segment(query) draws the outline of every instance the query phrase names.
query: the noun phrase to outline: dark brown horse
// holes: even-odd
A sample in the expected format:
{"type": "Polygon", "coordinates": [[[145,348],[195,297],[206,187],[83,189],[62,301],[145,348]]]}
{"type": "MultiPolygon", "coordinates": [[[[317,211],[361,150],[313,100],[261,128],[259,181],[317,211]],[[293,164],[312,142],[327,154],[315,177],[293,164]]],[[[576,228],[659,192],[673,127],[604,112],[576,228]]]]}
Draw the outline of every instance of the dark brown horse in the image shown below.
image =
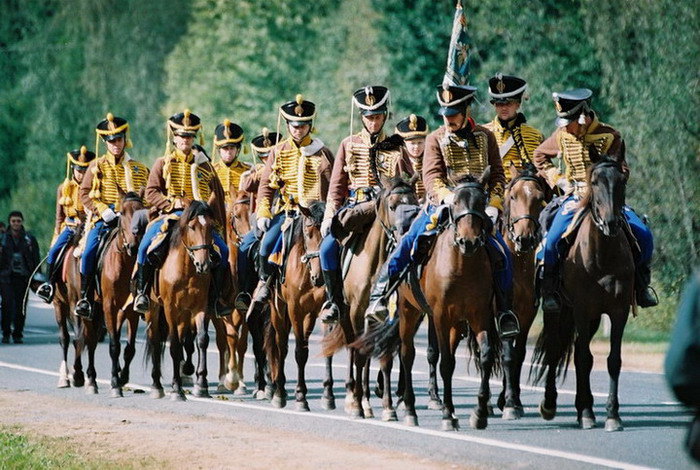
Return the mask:
{"type": "Polygon", "coordinates": [[[189,333],[195,328],[198,357],[196,372],[197,376],[193,396],[208,397],[207,371],[208,323],[206,314],[208,303],[208,291],[210,286],[213,243],[213,212],[208,204],[194,200],[184,211],[171,234],[169,253],[157,274],[152,296],[151,307],[145,319],[149,322],[147,355],[153,362],[152,378],[153,382],[151,395],[157,399],[165,395],[160,381],[161,375],[161,349],[166,338],[170,344],[170,353],[173,363],[172,400],[186,400],[182,386],[180,365],[183,360],[183,346],[189,333]],[[167,339],[163,334],[167,324],[167,339]]]}
{"type": "Polygon", "coordinates": [[[306,398],[307,388],[305,377],[305,368],[309,353],[308,346],[309,340],[325,298],[319,255],[320,246],[322,239],[320,228],[326,204],[322,202],[312,202],[308,209],[303,207],[299,208],[301,214],[290,213],[287,220],[292,224],[292,240],[284,270],[284,282],[276,283],[272,302],[269,327],[266,332],[265,347],[268,357],[274,392],[271,403],[277,407],[285,407],[288,394],[285,389],[286,379],[284,372],[284,364],[288,349],[288,339],[291,328],[295,334],[295,357],[297,365],[298,375],[295,397],[297,411],[309,411],[309,406],[306,398]]]}
{"type": "Polygon", "coordinates": [[[537,169],[531,164],[526,164],[521,172],[514,166],[510,167],[511,179],[505,190],[502,234],[513,255],[513,309],[519,319],[520,333],[514,338],[502,342],[504,372],[511,371],[504,375],[503,390],[498,397],[498,407],[503,410],[503,419],[517,419],[523,416],[523,408],[520,398],[520,379],[522,367],[526,354],[527,338],[537,312],[535,289],[535,250],[540,241],[540,231],[539,216],[549,195],[545,181],[537,175],[537,169]],[[512,396],[507,396],[507,390],[512,390],[512,396]]]}
{"type": "Polygon", "coordinates": [[[105,250],[103,258],[103,267],[100,275],[101,295],[101,302],[105,323],[110,341],[110,355],[112,363],[111,374],[111,394],[114,398],[123,396],[122,387],[129,381],[129,366],[135,354],[136,335],[139,317],[133,310],[133,303],[128,301],[130,290],[130,282],[136,258],[136,251],[138,247],[139,235],[132,232],[131,222],[135,211],[143,208],[142,195],[131,192],[124,195],[121,202],[119,224],[116,235],[111,238],[105,250]],[[121,331],[125,320],[128,324],[128,336],[127,343],[124,349],[124,365],[120,367],[121,331]]]}
{"type": "Polygon", "coordinates": [[[604,155],[588,169],[588,194],[580,203],[582,221],[562,266],[563,276],[562,297],[564,301],[560,315],[545,315],[543,332],[538,340],[535,357],[540,367],[536,376],[537,381],[546,375],[545,397],[540,406],[540,412],[545,419],[553,419],[556,412],[556,377],[565,371],[570,359],[572,346],[575,346],[574,359],[576,370],[576,405],[578,422],[584,430],[595,426],[590,378],[593,361],[589,343],[598,328],[603,314],[607,314],[611,320],[610,351],[607,362],[610,381],[605,429],[609,431],[622,430],[622,424],[619,416],[618,385],[621,363],[621,347],[622,337],[634,296],[634,262],[623,213],[626,181],[619,159],[604,155]]]}
{"type": "MultiPolygon", "coordinates": [[[[331,356],[344,345],[352,343],[363,334],[365,327],[365,312],[368,306],[371,288],[381,267],[396,244],[396,208],[401,204],[417,205],[417,200],[412,184],[400,178],[394,178],[388,182],[376,202],[376,215],[372,224],[350,247],[353,256],[344,283],[344,294],[349,311],[349,315],[341,315],[340,328],[334,328],[323,340],[324,355],[331,356]]],[[[346,381],[345,411],[356,417],[373,417],[373,412],[370,404],[369,369],[370,356],[357,348],[350,347],[348,374],[346,381]]],[[[383,386],[390,391],[390,385],[386,377],[383,386]]],[[[327,377],[326,382],[332,387],[332,377],[327,377]]],[[[391,400],[391,393],[384,393],[385,399],[391,400]]],[[[391,358],[386,366],[390,371],[391,358]]]]}

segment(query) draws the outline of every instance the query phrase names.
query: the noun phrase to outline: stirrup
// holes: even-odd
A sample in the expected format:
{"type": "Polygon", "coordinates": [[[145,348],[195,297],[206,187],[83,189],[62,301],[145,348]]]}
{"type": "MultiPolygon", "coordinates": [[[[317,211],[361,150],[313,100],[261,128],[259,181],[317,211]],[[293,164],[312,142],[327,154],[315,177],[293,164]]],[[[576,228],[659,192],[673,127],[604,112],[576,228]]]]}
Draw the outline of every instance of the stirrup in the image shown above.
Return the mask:
{"type": "Polygon", "coordinates": [[[520,333],[520,328],[517,316],[510,310],[506,310],[504,311],[498,312],[498,316],[496,320],[496,328],[499,335],[502,339],[510,339],[516,336],[520,333]]]}
{"type": "Polygon", "coordinates": [[[87,298],[81,298],[76,304],[75,308],[74,313],[78,316],[85,319],[90,320],[92,319],[92,306],[87,298]]]}
{"type": "Polygon", "coordinates": [[[338,322],[340,318],[340,312],[338,306],[330,301],[326,301],[322,307],[319,317],[322,323],[327,324],[332,324],[338,322]]]}
{"type": "Polygon", "coordinates": [[[142,316],[149,311],[150,301],[144,293],[140,293],[135,296],[134,302],[134,311],[142,316]]]}
{"type": "Polygon", "coordinates": [[[233,308],[223,303],[220,299],[216,299],[213,306],[212,310],[216,318],[221,318],[226,317],[232,314],[233,308]]]}
{"type": "Polygon", "coordinates": [[[385,321],[389,314],[389,311],[387,303],[384,298],[380,298],[371,306],[368,309],[365,313],[365,321],[367,325],[379,324],[385,322],[385,321]]]}
{"type": "Polygon", "coordinates": [[[246,292],[240,292],[236,297],[234,304],[235,309],[242,313],[247,311],[252,301],[252,298],[250,294],[246,292]]]}
{"type": "Polygon", "coordinates": [[[554,292],[549,292],[542,295],[542,308],[543,312],[548,313],[558,313],[562,310],[562,305],[561,298],[558,293],[554,292]]]}
{"type": "Polygon", "coordinates": [[[35,294],[40,298],[46,303],[51,303],[54,295],[54,289],[50,282],[46,282],[39,286],[35,294]]]}
{"type": "Polygon", "coordinates": [[[638,290],[636,294],[636,299],[637,305],[641,308],[647,308],[657,306],[659,302],[658,296],[655,290],[651,286],[647,286],[638,290]]]}

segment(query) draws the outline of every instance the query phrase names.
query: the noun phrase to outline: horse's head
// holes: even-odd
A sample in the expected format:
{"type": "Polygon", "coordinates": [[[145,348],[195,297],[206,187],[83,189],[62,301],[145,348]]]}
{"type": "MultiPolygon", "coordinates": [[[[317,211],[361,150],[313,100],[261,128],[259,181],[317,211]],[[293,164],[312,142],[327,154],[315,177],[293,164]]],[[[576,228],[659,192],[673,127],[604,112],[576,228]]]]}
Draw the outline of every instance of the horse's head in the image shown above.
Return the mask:
{"type": "Polygon", "coordinates": [[[306,208],[300,206],[300,210],[303,215],[303,222],[301,228],[301,233],[303,245],[303,253],[301,259],[307,266],[309,273],[311,282],[314,287],[320,287],[324,284],[319,256],[322,237],[320,229],[325,210],[325,202],[315,201],[306,208]]]}
{"type": "Polygon", "coordinates": [[[251,228],[250,223],[250,211],[251,201],[249,195],[242,191],[237,193],[236,197],[232,197],[232,201],[229,207],[227,216],[231,231],[239,239],[241,239],[243,235],[249,232],[251,228]]]}
{"type": "Polygon", "coordinates": [[[125,251],[128,256],[134,256],[140,240],[141,233],[134,233],[132,227],[132,220],[135,212],[144,208],[143,197],[143,189],[139,193],[133,192],[128,192],[123,195],[121,202],[120,231],[120,237],[121,249],[125,251]]]}
{"type": "Polygon", "coordinates": [[[626,178],[623,172],[620,157],[609,156],[605,155],[600,157],[597,162],[590,166],[588,171],[587,180],[589,190],[587,195],[581,202],[581,206],[590,208],[591,216],[597,228],[606,236],[615,236],[620,228],[623,208],[625,201],[626,178]]]}
{"type": "Polygon", "coordinates": [[[213,233],[214,215],[212,209],[207,203],[199,201],[192,201],[182,214],[179,223],[179,228],[176,232],[177,235],[172,237],[172,244],[182,243],[194,265],[197,274],[204,274],[208,273],[211,267],[211,253],[213,249],[213,233]]]}
{"type": "Polygon", "coordinates": [[[405,179],[401,176],[397,176],[386,181],[386,187],[384,187],[377,203],[377,215],[385,231],[391,232],[390,238],[399,227],[397,227],[407,222],[400,219],[403,212],[399,209],[408,206],[417,206],[419,203],[414,188],[413,181],[405,179]]]}
{"type": "Polygon", "coordinates": [[[540,240],[540,231],[539,216],[546,200],[545,183],[542,178],[537,175],[537,171],[533,164],[527,163],[520,172],[513,164],[510,168],[511,180],[505,191],[504,213],[507,235],[514,245],[516,252],[528,252],[535,249],[540,240]]]}
{"type": "Polygon", "coordinates": [[[454,231],[454,244],[463,255],[472,255],[485,243],[488,230],[491,222],[485,212],[487,201],[487,196],[485,185],[489,178],[491,167],[487,167],[479,179],[469,175],[459,180],[453,189],[455,196],[454,200],[450,207],[451,221],[454,231]]]}

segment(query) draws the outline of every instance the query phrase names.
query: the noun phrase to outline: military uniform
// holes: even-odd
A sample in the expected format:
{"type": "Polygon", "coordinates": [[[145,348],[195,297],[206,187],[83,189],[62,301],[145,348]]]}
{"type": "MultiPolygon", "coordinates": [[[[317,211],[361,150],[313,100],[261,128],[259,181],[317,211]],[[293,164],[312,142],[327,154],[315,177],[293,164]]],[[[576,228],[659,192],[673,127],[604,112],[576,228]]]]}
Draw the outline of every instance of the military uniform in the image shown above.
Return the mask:
{"type": "MultiPolygon", "coordinates": [[[[400,171],[405,174],[417,178],[414,184],[414,188],[419,201],[423,201],[426,194],[422,178],[424,152],[416,158],[409,154],[405,146],[402,149],[403,157],[400,162],[400,171]],[[404,169],[405,162],[411,163],[404,169]]],[[[417,139],[425,139],[429,133],[429,128],[426,121],[423,117],[412,114],[396,124],[396,133],[403,138],[404,141],[409,141],[417,139]]]]}
{"type": "MultiPolygon", "coordinates": [[[[326,201],[334,154],[321,141],[307,134],[298,142],[290,137],[274,146],[271,150],[262,173],[257,194],[257,207],[256,214],[258,228],[265,232],[261,239],[259,254],[260,259],[259,268],[260,281],[255,300],[256,307],[267,301],[270,294],[269,287],[278,269],[270,263],[270,255],[277,255],[282,235],[282,226],[288,215],[297,211],[299,206],[308,207],[314,201],[326,201]],[[279,194],[279,198],[274,205],[275,194],[279,194]]],[[[290,126],[312,126],[316,108],[314,103],[303,99],[302,95],[297,95],[295,100],[286,103],[280,107],[280,114],[290,126]]]]}
{"type": "MultiPolygon", "coordinates": [[[[237,158],[229,163],[219,160],[214,163],[214,168],[221,183],[225,197],[225,205],[227,206],[232,203],[231,188],[239,190],[243,174],[251,169],[250,165],[241,161],[237,158]]],[[[214,153],[218,149],[229,146],[238,146],[239,150],[244,137],[244,133],[241,127],[227,119],[216,127],[214,139],[214,153]]]]}
{"type": "Polygon", "coordinates": [[[55,278],[58,270],[55,265],[58,256],[62,249],[74,235],[77,227],[85,221],[86,214],[79,194],[80,186],[73,176],[73,170],[85,172],[89,164],[96,157],[93,152],[88,151],[83,145],[80,149],[73,150],[66,155],[67,163],[66,178],[57,188],[55,226],[52,241],[47,258],[47,269],[49,280],[37,288],[37,295],[49,304],[53,298],[55,278]]]}
{"type": "MultiPolygon", "coordinates": [[[[542,285],[543,301],[543,309],[550,311],[558,311],[561,307],[556,293],[559,259],[558,244],[575,214],[577,203],[588,191],[586,180],[588,167],[592,164],[589,149],[593,145],[599,154],[620,155],[623,172],[629,176],[629,168],[625,162],[621,136],[614,128],[600,122],[597,116],[590,108],[591,91],[587,89],[577,89],[553,94],[557,108],[559,128],[534,151],[534,163],[552,188],[559,187],[565,192],[565,196],[552,201],[558,208],[545,237],[543,250],[538,251],[537,260],[544,263],[544,277],[542,285]],[[575,135],[567,131],[566,126],[577,117],[580,126],[585,126],[582,135],[575,135]],[[560,157],[566,166],[564,175],[551,161],[554,157],[560,157]]],[[[653,250],[653,238],[650,230],[629,206],[624,206],[624,214],[640,247],[640,253],[636,254],[637,279],[636,283],[638,304],[643,307],[657,304],[647,289],[650,279],[649,265],[653,250]]]]}
{"type": "MultiPolygon", "coordinates": [[[[198,147],[187,154],[178,149],[168,149],[166,155],[156,160],[151,172],[145,194],[145,200],[157,211],[158,218],[149,224],[139,246],[137,258],[137,295],[134,302],[134,310],[144,314],[148,309],[148,291],[153,273],[153,267],[148,257],[149,249],[153,241],[164,229],[169,219],[163,216],[172,214],[180,216],[187,201],[202,201],[208,203],[214,215],[215,230],[212,238],[220,257],[220,261],[213,271],[212,276],[215,285],[228,269],[228,248],[221,232],[225,222],[224,192],[215,170],[202,148],[198,147]]],[[[169,134],[168,138],[170,143],[171,136],[195,137],[201,129],[201,122],[199,117],[188,110],[170,117],[168,121],[169,134]]],[[[212,297],[219,294],[218,289],[210,289],[212,297]]],[[[227,312],[220,310],[217,314],[225,315],[227,312]]],[[[223,283],[222,279],[216,287],[221,287],[223,283]]]]}
{"type": "MultiPolygon", "coordinates": [[[[102,236],[116,223],[123,195],[129,192],[137,193],[146,186],[150,172],[147,166],[135,160],[124,150],[121,155],[112,155],[109,151],[92,161],[80,186],[80,198],[88,214],[89,230],[82,255],[81,266],[81,299],[76,305],[76,314],[86,317],[91,317],[91,292],[94,282],[96,262],[96,253],[102,236]]],[[[130,147],[131,143],[128,137],[129,125],[125,119],[116,117],[109,113],[106,119],[98,124],[96,129],[98,145],[100,137],[107,142],[120,138],[125,138],[125,149],[130,147]]]]}

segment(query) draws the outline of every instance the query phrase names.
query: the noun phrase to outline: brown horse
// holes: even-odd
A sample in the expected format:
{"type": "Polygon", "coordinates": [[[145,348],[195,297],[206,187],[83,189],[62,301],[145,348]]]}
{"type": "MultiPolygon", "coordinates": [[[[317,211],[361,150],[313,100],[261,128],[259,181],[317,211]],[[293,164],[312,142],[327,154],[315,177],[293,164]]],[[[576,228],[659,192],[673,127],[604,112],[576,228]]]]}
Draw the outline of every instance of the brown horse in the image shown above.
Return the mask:
{"type": "MultiPolygon", "coordinates": [[[[85,373],[83,369],[81,355],[87,339],[90,343],[95,336],[93,322],[86,321],[73,313],[75,305],[80,297],[80,259],[74,256],[74,249],[78,246],[85,225],[81,224],[64,248],[65,252],[62,266],[56,268],[62,271],[55,275],[55,294],[53,300],[55,315],[59,330],[59,341],[62,351],[62,360],[59,371],[58,388],[71,387],[71,376],[68,365],[68,351],[70,344],[70,337],[68,325],[70,324],[74,337],[73,344],[75,352],[72,377],[72,386],[79,387],[85,386],[85,373]]],[[[93,379],[86,390],[89,393],[96,393],[97,389],[94,379],[94,369],[93,371],[93,379]]]]}
{"type": "Polygon", "coordinates": [[[134,212],[143,208],[142,195],[130,192],[122,197],[117,234],[111,238],[103,256],[103,268],[100,275],[101,295],[101,303],[106,326],[110,341],[110,355],[112,363],[111,374],[111,397],[123,397],[122,388],[129,381],[129,370],[130,364],[135,354],[135,345],[139,316],[133,310],[132,302],[127,303],[130,291],[130,282],[136,258],[139,236],[132,232],[131,222],[134,212]],[[122,326],[126,320],[128,324],[128,337],[124,352],[124,366],[120,366],[119,360],[121,344],[120,339],[122,326]]]}
{"type": "MultiPolygon", "coordinates": [[[[219,354],[219,383],[216,392],[233,391],[238,395],[246,394],[246,387],[243,374],[243,363],[247,347],[248,327],[245,321],[245,313],[234,309],[231,315],[221,318],[212,317],[212,322],[216,331],[216,341],[219,354]]],[[[250,199],[246,192],[238,192],[236,187],[230,186],[231,203],[227,205],[226,226],[232,284],[229,301],[233,304],[238,292],[238,272],[237,268],[239,252],[238,247],[244,234],[250,231],[250,199]]]]}
{"type": "MultiPolygon", "coordinates": [[[[331,356],[344,345],[352,343],[363,334],[365,327],[365,312],[368,306],[371,288],[381,267],[396,244],[396,208],[401,204],[417,205],[417,199],[412,185],[400,178],[394,178],[388,182],[387,187],[382,190],[376,202],[376,215],[372,224],[351,246],[350,251],[353,257],[344,281],[344,296],[350,312],[346,315],[341,315],[340,328],[334,328],[324,338],[323,343],[324,355],[331,356]]],[[[356,417],[372,417],[373,413],[369,400],[370,393],[369,382],[369,355],[357,348],[350,347],[348,374],[346,381],[345,411],[356,417]]],[[[329,376],[324,383],[332,387],[333,379],[329,376]]],[[[384,385],[390,391],[390,384],[385,380],[384,385]]],[[[390,400],[390,392],[383,395],[390,400]]],[[[326,375],[330,374],[329,367],[326,375]]]]}
{"type": "Polygon", "coordinates": [[[503,412],[502,419],[517,419],[523,416],[523,408],[520,398],[520,379],[522,367],[525,358],[528,335],[537,313],[535,290],[535,250],[540,241],[540,231],[539,216],[549,195],[546,182],[538,174],[533,164],[527,164],[520,172],[513,164],[510,168],[511,180],[505,190],[503,222],[501,232],[513,256],[513,308],[519,320],[520,332],[516,337],[502,342],[504,372],[509,371],[503,378],[503,389],[499,396],[497,404],[503,412]],[[506,394],[507,390],[512,390],[512,397],[506,394]]]}
{"type": "Polygon", "coordinates": [[[209,341],[207,315],[208,295],[211,279],[211,254],[213,250],[213,211],[207,203],[193,200],[184,211],[171,234],[169,252],[162,266],[156,276],[156,282],[152,294],[151,307],[145,320],[149,321],[147,354],[153,363],[152,378],[153,382],[151,395],[156,399],[165,396],[160,380],[161,374],[161,349],[165,340],[164,331],[167,326],[167,339],[170,344],[170,353],[173,363],[172,400],[185,400],[181,377],[180,365],[183,360],[183,346],[187,335],[196,327],[196,344],[198,352],[197,375],[193,396],[208,397],[207,366],[207,349],[209,341]]]}
{"type": "Polygon", "coordinates": [[[297,411],[309,411],[309,406],[306,398],[307,392],[305,377],[305,368],[309,353],[308,348],[309,338],[314,328],[316,320],[325,299],[319,253],[322,238],[320,228],[325,208],[325,202],[312,202],[308,208],[299,207],[301,215],[289,212],[287,220],[292,224],[292,240],[284,270],[283,281],[275,284],[269,324],[266,332],[265,347],[268,357],[274,392],[271,403],[278,408],[286,405],[287,393],[285,389],[286,379],[284,372],[284,364],[288,349],[289,329],[293,329],[296,342],[295,349],[298,377],[295,395],[297,411]]]}
{"type": "Polygon", "coordinates": [[[634,267],[632,250],[626,230],[626,222],[623,215],[626,181],[619,158],[603,156],[588,169],[588,194],[580,203],[582,219],[570,249],[563,261],[562,310],[560,315],[545,315],[543,332],[538,340],[535,358],[540,367],[536,376],[537,381],[546,375],[545,397],[540,406],[540,412],[545,419],[553,419],[556,413],[556,377],[567,369],[571,354],[572,345],[575,345],[574,360],[576,368],[576,405],[578,422],[583,429],[594,428],[593,398],[590,388],[590,377],[593,361],[589,343],[598,328],[603,314],[607,314],[611,320],[610,351],[607,361],[610,380],[605,431],[623,430],[619,415],[618,386],[621,363],[621,345],[623,333],[634,297],[634,267]]]}

